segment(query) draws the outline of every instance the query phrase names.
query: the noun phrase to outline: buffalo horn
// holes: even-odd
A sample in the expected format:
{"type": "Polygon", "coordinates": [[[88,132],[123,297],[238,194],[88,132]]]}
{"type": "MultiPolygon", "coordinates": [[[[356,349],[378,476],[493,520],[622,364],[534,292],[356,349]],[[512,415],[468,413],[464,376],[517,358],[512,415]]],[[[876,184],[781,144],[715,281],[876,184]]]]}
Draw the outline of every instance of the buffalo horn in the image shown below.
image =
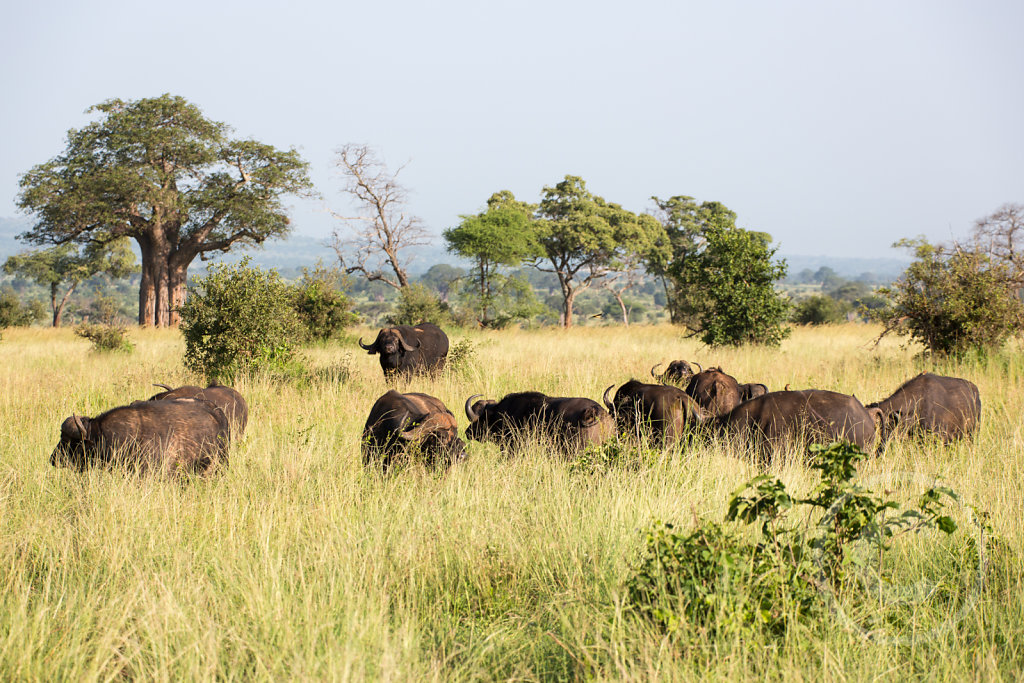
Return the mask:
{"type": "Polygon", "coordinates": [[[358,340],[358,342],[359,346],[365,350],[369,351],[373,348],[371,345],[367,345],[362,342],[361,337],[358,340]]]}
{"type": "MultiPolygon", "coordinates": [[[[603,395],[603,402],[609,412],[614,415],[615,411],[615,406],[611,402],[608,397],[609,393],[615,385],[613,384],[608,387],[605,391],[603,395]]],[[[652,372],[653,375],[653,369],[652,372]]]]}
{"type": "Polygon", "coordinates": [[[659,378],[659,375],[656,374],[656,369],[663,363],[659,363],[652,367],[651,370],[651,376],[655,378],[659,378]]]}
{"type": "Polygon", "coordinates": [[[698,367],[699,373],[703,372],[703,369],[701,365],[695,361],[692,364],[698,367]]]}
{"type": "Polygon", "coordinates": [[[154,383],[151,385],[162,388],[167,391],[173,391],[172,387],[168,386],[169,385],[158,383],[154,383]]]}
{"type": "Polygon", "coordinates": [[[73,413],[72,417],[74,425],[79,429],[82,439],[84,440],[88,438],[88,434],[86,429],[80,417],[73,413]]]}
{"type": "Polygon", "coordinates": [[[478,394],[470,397],[466,400],[464,408],[465,412],[467,416],[471,422],[475,422],[478,418],[478,417],[473,411],[471,407],[471,402],[476,398],[483,396],[482,394],[478,394]]]}
{"type": "Polygon", "coordinates": [[[417,346],[412,346],[407,343],[398,328],[394,328],[395,333],[403,347],[407,351],[412,351],[419,347],[420,342],[418,340],[417,346]]]}

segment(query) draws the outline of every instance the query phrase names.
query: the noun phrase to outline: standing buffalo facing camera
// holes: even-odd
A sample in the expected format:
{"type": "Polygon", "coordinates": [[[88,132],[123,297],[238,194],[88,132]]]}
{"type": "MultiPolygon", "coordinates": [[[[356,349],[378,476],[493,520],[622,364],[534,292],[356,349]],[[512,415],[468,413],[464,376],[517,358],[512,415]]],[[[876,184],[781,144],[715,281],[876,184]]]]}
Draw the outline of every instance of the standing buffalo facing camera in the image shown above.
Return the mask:
{"type": "Polygon", "coordinates": [[[648,427],[654,436],[667,445],[674,443],[682,437],[688,425],[700,424],[704,417],[696,402],[677,387],[642,383],[636,380],[631,380],[617,389],[613,400],[609,400],[609,394],[614,385],[608,387],[604,394],[603,401],[609,412],[615,419],[620,432],[636,433],[638,429],[648,427]]]}
{"type": "Polygon", "coordinates": [[[947,443],[974,433],[979,423],[981,408],[980,394],[977,386],[968,380],[952,377],[941,376],[925,372],[904,383],[889,397],[881,402],[870,404],[868,408],[876,408],[880,411],[881,435],[880,450],[884,449],[885,443],[895,430],[905,430],[909,433],[934,433],[947,443]]]}
{"type": "Polygon", "coordinates": [[[615,428],[612,416],[594,400],[577,397],[550,397],[538,392],[520,392],[507,395],[499,401],[490,400],[472,401],[480,395],[471,396],[465,403],[465,412],[471,423],[466,430],[466,438],[480,441],[493,439],[501,443],[513,441],[533,429],[538,429],[566,448],[572,448],[600,443],[614,436],[615,428]]]}
{"type": "Polygon", "coordinates": [[[188,398],[160,401],[137,401],[127,406],[117,407],[92,418],[74,415],[66,419],[61,426],[59,443],[51,455],[51,465],[65,465],[82,471],[89,466],[119,464],[141,471],[161,470],[172,474],[208,472],[218,464],[227,464],[230,430],[227,418],[222,410],[206,400],[188,398]]]}
{"type": "Polygon", "coordinates": [[[363,465],[379,460],[384,471],[389,469],[395,458],[412,445],[416,445],[430,465],[451,464],[465,458],[465,445],[459,437],[455,417],[439,399],[422,393],[401,393],[391,390],[379,397],[372,407],[362,434],[363,465]]]}
{"type": "Polygon", "coordinates": [[[381,367],[386,378],[391,379],[396,373],[413,374],[439,371],[443,368],[449,348],[449,340],[443,331],[434,324],[425,322],[414,326],[399,325],[381,329],[373,343],[368,345],[359,340],[359,345],[371,355],[379,353],[381,367]]]}
{"type": "Polygon", "coordinates": [[[154,384],[166,390],[149,398],[150,401],[169,400],[184,398],[196,398],[208,401],[222,410],[228,418],[231,425],[233,437],[239,438],[243,435],[247,425],[248,415],[248,408],[245,400],[237,390],[213,382],[206,389],[192,385],[187,385],[176,388],[172,388],[163,384],[154,384]]]}

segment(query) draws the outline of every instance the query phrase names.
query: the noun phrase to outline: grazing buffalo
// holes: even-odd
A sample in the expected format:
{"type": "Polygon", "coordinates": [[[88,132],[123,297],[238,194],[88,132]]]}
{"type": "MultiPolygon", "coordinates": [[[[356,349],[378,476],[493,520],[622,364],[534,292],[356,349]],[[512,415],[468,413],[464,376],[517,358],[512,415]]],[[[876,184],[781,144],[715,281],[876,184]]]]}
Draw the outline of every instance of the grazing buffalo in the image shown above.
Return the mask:
{"type": "Polygon", "coordinates": [[[856,397],[825,390],[803,390],[771,392],[742,403],[725,415],[716,419],[719,429],[754,442],[764,452],[774,450],[785,442],[798,440],[815,441],[845,441],[854,443],[867,451],[875,440],[878,411],[865,408],[856,397]]]}
{"type": "Polygon", "coordinates": [[[106,465],[120,463],[139,471],[160,470],[174,474],[195,472],[204,474],[218,464],[227,464],[230,430],[227,418],[222,410],[206,400],[188,398],[156,401],[136,401],[129,405],[112,409],[94,418],[73,415],[62,423],[60,441],[50,457],[52,466],[64,465],[82,470],[92,465],[106,465]]]}
{"type": "Polygon", "coordinates": [[[609,401],[608,396],[614,384],[606,389],[603,400],[609,412],[615,419],[620,431],[635,433],[640,429],[649,426],[653,434],[666,445],[677,442],[683,435],[687,426],[702,422],[703,414],[696,402],[678,387],[643,383],[631,379],[616,391],[614,400],[609,401]]]}
{"type": "Polygon", "coordinates": [[[422,393],[401,393],[391,390],[379,397],[372,407],[362,434],[362,449],[364,466],[378,460],[384,470],[389,469],[395,458],[405,451],[408,446],[415,445],[431,465],[450,464],[465,458],[465,444],[459,437],[455,417],[439,399],[422,393]]]}
{"type": "Polygon", "coordinates": [[[247,425],[248,415],[248,408],[245,400],[239,392],[232,388],[215,383],[211,383],[206,389],[192,385],[187,385],[176,388],[172,388],[163,384],[153,384],[166,390],[149,398],[150,401],[165,400],[172,400],[182,398],[197,398],[209,401],[221,409],[228,418],[231,425],[233,438],[239,438],[243,435],[247,425]]]}
{"type": "Polygon", "coordinates": [[[703,371],[693,376],[685,388],[685,393],[695,400],[699,406],[711,416],[719,416],[724,415],[733,409],[743,401],[741,389],[736,379],[725,373],[720,368],[714,367],[703,371]]]}
{"type": "Polygon", "coordinates": [[[466,430],[467,438],[477,440],[495,439],[500,442],[512,441],[533,428],[539,429],[565,447],[570,448],[600,443],[615,435],[614,419],[598,403],[590,399],[574,397],[550,397],[538,392],[520,392],[506,395],[501,401],[487,400],[477,401],[471,406],[472,400],[480,395],[471,396],[465,403],[465,412],[471,423],[466,430]]]}
{"type": "Polygon", "coordinates": [[[371,355],[379,353],[381,366],[386,378],[390,379],[396,374],[414,374],[439,371],[443,368],[449,348],[449,341],[444,332],[434,324],[425,322],[414,326],[400,325],[381,329],[373,343],[369,345],[365,344],[359,339],[358,344],[371,355]]]}
{"type": "Polygon", "coordinates": [[[880,410],[881,440],[879,451],[883,450],[890,435],[896,430],[905,430],[909,433],[935,433],[946,443],[973,434],[979,423],[981,408],[980,394],[977,386],[968,380],[952,377],[941,376],[925,372],[904,383],[888,399],[867,406],[880,410]]]}
{"type": "MultiPolygon", "coordinates": [[[[668,367],[665,372],[659,375],[655,372],[661,364],[660,362],[651,368],[651,375],[660,382],[665,383],[671,382],[676,383],[687,382],[695,374],[690,364],[683,360],[676,360],[669,363],[668,367]]],[[[698,372],[702,372],[703,368],[697,363],[692,364],[698,367],[698,372]]]]}

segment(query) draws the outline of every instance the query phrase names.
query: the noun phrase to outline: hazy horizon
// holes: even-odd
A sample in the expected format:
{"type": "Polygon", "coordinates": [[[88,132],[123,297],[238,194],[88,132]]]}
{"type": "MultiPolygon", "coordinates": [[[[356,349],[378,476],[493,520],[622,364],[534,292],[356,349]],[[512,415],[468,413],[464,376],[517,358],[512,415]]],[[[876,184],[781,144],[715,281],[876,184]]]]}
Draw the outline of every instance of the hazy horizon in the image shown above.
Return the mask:
{"type": "Polygon", "coordinates": [[[3,26],[0,119],[6,134],[0,162],[0,216],[20,216],[14,204],[18,175],[62,152],[67,129],[87,123],[86,108],[110,98],[135,99],[169,93],[182,95],[243,136],[299,150],[312,165],[312,176],[323,200],[295,202],[295,231],[325,238],[337,226],[327,210],[348,211],[332,161],[339,145],[361,141],[376,147],[410,190],[409,208],[436,234],[481,209],[490,193],[507,188],[529,202],[567,174],[582,176],[593,192],[636,212],[651,208],[650,197],[683,194],[722,202],[738,213],[738,225],[771,233],[785,254],[899,258],[893,240],[923,234],[936,241],[966,234],[974,221],[1008,202],[1024,202],[1024,131],[1019,123],[1024,97],[1024,44],[1017,35],[1024,13],[1020,3],[871,2],[848,5],[791,2],[661,3],[471,3],[355,5],[301,2],[283,8],[271,3],[200,3],[189,0],[168,8],[117,1],[78,6],[47,2],[11,6],[3,26]]]}

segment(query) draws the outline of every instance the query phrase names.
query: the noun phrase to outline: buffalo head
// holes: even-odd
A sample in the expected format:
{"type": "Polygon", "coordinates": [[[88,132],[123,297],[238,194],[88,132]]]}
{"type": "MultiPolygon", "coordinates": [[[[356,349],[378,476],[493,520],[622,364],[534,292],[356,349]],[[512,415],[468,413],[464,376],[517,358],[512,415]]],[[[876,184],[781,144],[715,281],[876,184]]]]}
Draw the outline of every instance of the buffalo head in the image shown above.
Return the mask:
{"type": "Polygon", "coordinates": [[[87,464],[87,460],[95,445],[90,435],[89,429],[91,422],[89,418],[73,415],[62,422],[60,433],[60,441],[52,453],[50,461],[52,466],[64,465],[84,469],[87,464]]]}
{"type": "Polygon", "coordinates": [[[372,355],[378,353],[385,356],[391,356],[399,354],[402,351],[408,352],[413,351],[418,347],[420,342],[418,340],[416,346],[410,345],[403,337],[400,331],[396,328],[385,328],[380,330],[374,342],[369,345],[363,343],[361,337],[358,339],[359,346],[372,355]]]}

